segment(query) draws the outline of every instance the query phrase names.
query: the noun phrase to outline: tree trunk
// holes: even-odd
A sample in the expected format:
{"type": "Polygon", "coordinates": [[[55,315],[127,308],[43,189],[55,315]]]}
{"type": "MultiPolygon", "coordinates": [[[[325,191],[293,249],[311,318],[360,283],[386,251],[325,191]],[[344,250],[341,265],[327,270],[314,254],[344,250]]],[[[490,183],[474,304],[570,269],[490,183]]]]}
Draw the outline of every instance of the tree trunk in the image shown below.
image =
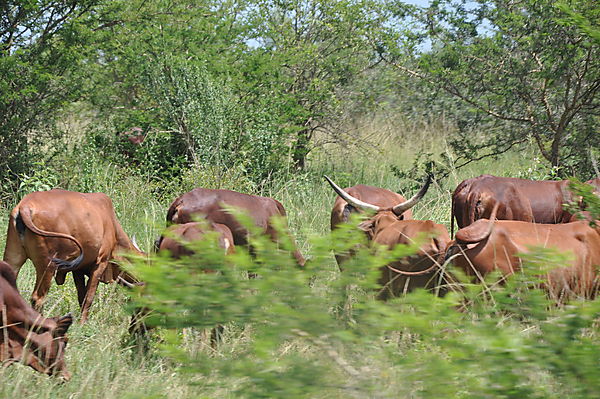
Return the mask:
{"type": "Polygon", "coordinates": [[[292,159],[294,168],[298,170],[304,170],[306,162],[306,157],[310,151],[309,148],[311,133],[311,128],[306,128],[301,130],[297,133],[296,140],[293,145],[292,154],[292,159]]]}
{"type": "Polygon", "coordinates": [[[550,160],[552,167],[556,167],[560,166],[560,152],[562,139],[564,135],[566,127],[563,123],[560,123],[555,130],[551,148],[550,160]]]}

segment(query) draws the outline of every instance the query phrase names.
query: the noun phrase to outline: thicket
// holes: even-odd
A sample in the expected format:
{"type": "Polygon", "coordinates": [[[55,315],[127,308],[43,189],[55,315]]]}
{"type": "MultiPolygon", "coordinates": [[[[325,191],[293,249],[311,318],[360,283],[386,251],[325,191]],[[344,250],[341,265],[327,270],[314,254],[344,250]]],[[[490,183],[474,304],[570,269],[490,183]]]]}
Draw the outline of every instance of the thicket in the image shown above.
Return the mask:
{"type": "Polygon", "coordinates": [[[289,254],[290,244],[285,242],[280,247],[258,233],[249,218],[237,213],[253,234],[250,242],[258,250],[253,258],[241,247],[233,256],[225,255],[215,237],[189,245],[197,252],[191,257],[174,261],[163,254],[153,257],[150,264],[140,258],[133,268],[147,283],[138,294],[135,304],[150,310],[148,324],[171,329],[163,334],[162,353],[182,366],[182,370],[198,377],[213,378],[220,384],[235,380],[230,392],[237,397],[326,397],[332,395],[356,397],[487,397],[542,398],[567,396],[577,398],[594,397],[598,387],[597,353],[600,343],[597,329],[600,301],[578,301],[559,307],[550,302],[544,292],[536,288],[547,271],[564,263],[564,256],[542,249],[523,256],[523,270],[498,285],[498,275],[491,276],[484,281],[473,283],[453,269],[447,269],[461,280],[446,297],[440,298],[421,290],[384,303],[375,299],[380,268],[391,260],[414,253],[417,247],[399,245],[392,250],[365,247],[365,237],[351,224],[326,236],[309,237],[311,250],[306,268],[299,271],[289,254]],[[243,341],[233,354],[183,350],[186,335],[181,329],[210,329],[224,324],[227,336],[243,341]],[[331,251],[347,251],[357,245],[363,245],[338,278],[324,286],[331,251]],[[375,359],[389,366],[384,370],[371,366],[375,359]],[[401,378],[391,392],[388,380],[401,378]],[[248,278],[247,271],[257,274],[257,278],[248,278]],[[311,347],[299,352],[295,349],[304,345],[311,347]]]}

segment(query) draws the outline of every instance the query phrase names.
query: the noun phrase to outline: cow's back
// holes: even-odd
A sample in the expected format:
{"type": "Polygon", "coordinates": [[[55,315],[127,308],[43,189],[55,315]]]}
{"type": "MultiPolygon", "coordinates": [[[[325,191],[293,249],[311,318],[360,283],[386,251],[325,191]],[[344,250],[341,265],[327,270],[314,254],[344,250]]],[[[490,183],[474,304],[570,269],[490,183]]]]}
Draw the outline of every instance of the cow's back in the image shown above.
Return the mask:
{"type": "MultiPolygon", "coordinates": [[[[49,191],[35,192],[24,197],[11,214],[11,219],[15,218],[21,212],[29,212],[34,225],[43,230],[70,235],[81,242],[89,242],[93,245],[87,245],[83,263],[91,263],[95,261],[106,233],[114,237],[114,229],[110,217],[106,213],[108,197],[100,193],[79,193],[58,189],[54,189],[49,191]]],[[[25,236],[24,246],[30,257],[35,253],[40,240],[44,240],[47,244],[61,256],[66,258],[79,256],[79,248],[71,241],[60,238],[42,237],[25,229],[24,238],[25,236]]]]}
{"type": "Polygon", "coordinates": [[[452,212],[460,228],[466,227],[476,220],[489,217],[496,202],[500,204],[496,217],[501,220],[518,220],[539,223],[566,223],[571,219],[571,215],[563,209],[562,204],[570,198],[568,193],[566,181],[538,181],[508,177],[500,177],[489,175],[483,175],[463,181],[455,190],[452,199],[453,205],[452,212]]]}
{"type": "MultiPolygon", "coordinates": [[[[550,248],[567,255],[567,263],[546,272],[548,279],[545,287],[552,295],[558,297],[568,291],[575,291],[579,294],[593,297],[595,289],[596,270],[600,263],[600,234],[583,221],[564,224],[538,224],[519,221],[500,220],[495,222],[488,236],[479,242],[461,242],[461,238],[470,236],[469,231],[488,230],[490,220],[482,219],[456,233],[457,243],[463,246],[464,256],[459,256],[452,262],[468,274],[483,276],[495,270],[499,270],[505,275],[511,274],[521,268],[521,259],[516,255],[529,253],[537,247],[550,248]]],[[[480,233],[473,233],[474,237],[480,233]]]]}
{"type": "Polygon", "coordinates": [[[223,189],[213,189],[197,188],[177,198],[171,205],[167,214],[167,221],[180,224],[191,222],[202,216],[211,222],[226,225],[233,234],[236,245],[246,245],[247,229],[240,224],[235,217],[224,209],[223,205],[240,209],[247,212],[252,218],[256,225],[271,235],[270,220],[272,216],[284,216],[285,212],[282,205],[272,198],[256,196],[223,189]]]}

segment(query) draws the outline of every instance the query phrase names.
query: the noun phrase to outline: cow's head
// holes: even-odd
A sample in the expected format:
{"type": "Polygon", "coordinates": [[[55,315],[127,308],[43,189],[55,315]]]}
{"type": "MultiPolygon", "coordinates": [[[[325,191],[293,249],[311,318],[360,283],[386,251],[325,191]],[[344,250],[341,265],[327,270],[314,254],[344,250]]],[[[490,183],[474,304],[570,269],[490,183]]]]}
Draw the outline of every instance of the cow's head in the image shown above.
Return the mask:
{"type": "Polygon", "coordinates": [[[374,216],[360,223],[359,228],[366,232],[367,236],[372,239],[376,231],[380,231],[395,221],[400,220],[403,214],[421,200],[428,190],[432,177],[428,175],[427,180],[418,193],[408,200],[389,208],[383,208],[360,200],[352,196],[343,190],[328,177],[324,176],[335,192],[349,204],[357,209],[365,211],[375,212],[374,216]]]}
{"type": "Polygon", "coordinates": [[[25,364],[40,372],[50,375],[57,375],[66,380],[69,380],[71,375],[67,370],[64,357],[66,348],[68,341],[66,334],[73,321],[71,314],[51,319],[57,324],[54,328],[41,332],[37,332],[32,331],[28,333],[24,345],[10,345],[13,349],[12,358],[25,364]]]}

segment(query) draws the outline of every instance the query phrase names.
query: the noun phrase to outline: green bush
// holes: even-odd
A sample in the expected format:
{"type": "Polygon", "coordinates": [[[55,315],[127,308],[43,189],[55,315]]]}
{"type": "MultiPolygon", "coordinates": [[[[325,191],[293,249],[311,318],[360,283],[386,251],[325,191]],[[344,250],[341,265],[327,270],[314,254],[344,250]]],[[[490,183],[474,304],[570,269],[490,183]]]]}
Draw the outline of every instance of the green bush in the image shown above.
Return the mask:
{"type": "Polygon", "coordinates": [[[346,266],[344,273],[324,286],[316,282],[326,280],[330,250],[347,250],[364,241],[364,236],[350,224],[324,237],[310,237],[311,255],[304,270],[297,269],[288,251],[290,243],[284,240],[279,246],[257,232],[248,217],[237,214],[252,232],[250,240],[257,252],[253,258],[241,247],[233,256],[225,255],[213,236],[190,245],[197,252],[193,257],[175,260],[160,254],[149,263],[139,259],[133,269],[148,284],[140,290],[135,303],[152,310],[147,322],[174,330],[162,331],[164,353],[192,375],[191,382],[228,384],[235,397],[269,398],[274,397],[474,397],[540,398],[555,397],[587,398],[596,395],[600,379],[597,356],[600,346],[596,326],[600,311],[600,301],[576,302],[560,307],[554,306],[539,287],[541,266],[563,264],[564,259],[546,251],[536,251],[524,258],[523,272],[508,278],[504,285],[495,282],[496,275],[484,284],[462,284],[462,290],[440,298],[421,290],[387,302],[376,301],[375,296],[378,268],[393,259],[414,253],[415,248],[400,246],[390,251],[363,247],[346,266]],[[192,350],[181,343],[186,339],[181,327],[208,329],[224,323],[238,346],[232,351],[192,350]],[[247,279],[247,270],[257,274],[257,278],[247,279]]]}

